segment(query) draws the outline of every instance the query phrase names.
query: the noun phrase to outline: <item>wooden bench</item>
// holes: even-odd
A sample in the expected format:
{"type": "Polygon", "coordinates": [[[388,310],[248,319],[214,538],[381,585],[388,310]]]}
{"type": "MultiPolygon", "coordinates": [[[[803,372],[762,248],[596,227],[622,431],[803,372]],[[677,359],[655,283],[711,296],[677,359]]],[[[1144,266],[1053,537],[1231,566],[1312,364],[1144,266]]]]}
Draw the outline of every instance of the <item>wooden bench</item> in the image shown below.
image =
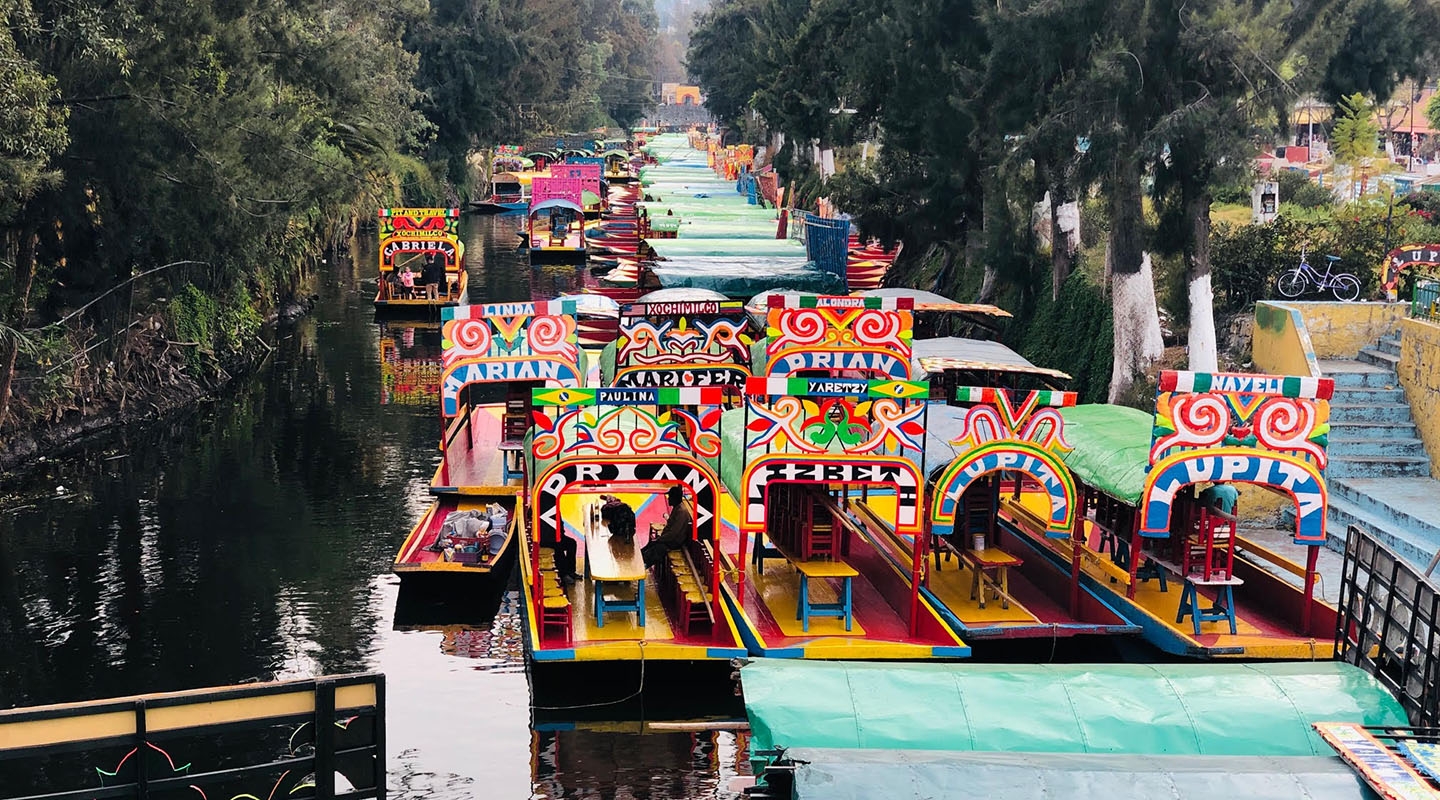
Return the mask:
{"type": "Polygon", "coordinates": [[[669,578],[669,588],[676,600],[677,615],[682,632],[688,636],[692,624],[703,624],[714,625],[713,599],[706,577],[710,574],[708,556],[705,547],[706,543],[688,542],[686,546],[669,552],[663,564],[669,578]],[[692,550],[692,546],[700,551],[698,560],[692,550]]]}
{"type": "Polygon", "coordinates": [[[562,630],[567,641],[571,638],[571,604],[556,569],[553,551],[545,550],[540,555],[540,570],[536,579],[543,588],[540,621],[543,638],[544,631],[550,628],[558,628],[562,630]]]}
{"type": "Polygon", "coordinates": [[[782,554],[796,569],[799,576],[799,594],[797,602],[797,617],[802,623],[802,631],[808,632],[809,621],[812,616],[830,616],[844,619],[846,631],[851,631],[853,622],[852,579],[860,574],[856,570],[841,560],[801,560],[792,553],[777,545],[782,554]],[[837,578],[842,580],[841,600],[837,603],[811,603],[807,584],[811,578],[825,579],[837,578]]]}

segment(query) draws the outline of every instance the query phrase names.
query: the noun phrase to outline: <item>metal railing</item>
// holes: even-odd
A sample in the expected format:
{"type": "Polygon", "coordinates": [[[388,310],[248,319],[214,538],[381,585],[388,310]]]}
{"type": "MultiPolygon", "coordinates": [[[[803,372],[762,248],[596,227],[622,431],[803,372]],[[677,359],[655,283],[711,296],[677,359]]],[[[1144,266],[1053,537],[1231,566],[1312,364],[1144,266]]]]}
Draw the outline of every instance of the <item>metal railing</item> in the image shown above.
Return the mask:
{"type": "Polygon", "coordinates": [[[1440,693],[1436,686],[1440,660],[1440,631],[1440,587],[1364,529],[1351,524],[1347,532],[1341,580],[1336,641],[1337,658],[1369,672],[1397,697],[1413,725],[1433,727],[1440,723],[1440,693]]]}
{"type": "Polygon", "coordinates": [[[1410,312],[1410,317],[1424,319],[1435,322],[1440,322],[1440,283],[1432,280],[1420,280],[1415,283],[1410,312]]]}
{"type": "Polygon", "coordinates": [[[385,693],[383,675],[361,674],[296,681],[244,685],[0,711],[0,798],[7,800],[100,800],[130,798],[267,796],[292,800],[382,800],[385,796],[385,693]],[[337,775],[350,785],[337,792],[337,775]]]}

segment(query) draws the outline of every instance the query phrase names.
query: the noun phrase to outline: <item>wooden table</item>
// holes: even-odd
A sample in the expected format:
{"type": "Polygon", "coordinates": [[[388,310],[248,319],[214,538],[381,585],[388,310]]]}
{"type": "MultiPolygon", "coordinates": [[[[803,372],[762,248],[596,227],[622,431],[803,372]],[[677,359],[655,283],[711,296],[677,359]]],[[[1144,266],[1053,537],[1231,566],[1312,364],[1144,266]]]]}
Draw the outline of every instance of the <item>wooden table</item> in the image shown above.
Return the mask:
{"type": "Polygon", "coordinates": [[[971,600],[979,599],[979,608],[986,608],[985,589],[993,589],[1002,603],[1002,608],[1009,609],[1008,574],[1009,568],[1023,566],[1023,560],[993,546],[982,550],[966,549],[961,554],[961,558],[972,570],[973,574],[971,600]]]}
{"type": "Polygon", "coordinates": [[[498,448],[502,458],[502,480],[508,484],[511,480],[523,476],[523,442],[518,440],[506,440],[499,443],[498,448]]]}
{"type": "Polygon", "coordinates": [[[608,527],[602,523],[598,523],[585,536],[586,549],[584,562],[587,576],[591,578],[594,590],[597,627],[604,627],[604,615],[607,611],[636,612],[639,626],[644,629],[646,623],[645,590],[647,572],[639,547],[634,543],[613,542],[608,527]],[[634,601],[606,602],[604,594],[606,582],[613,583],[635,583],[637,587],[634,601]]]}
{"type": "Polygon", "coordinates": [[[859,572],[841,560],[816,559],[803,560],[777,544],[774,548],[795,567],[799,576],[799,594],[797,602],[797,617],[802,623],[802,631],[807,632],[811,616],[844,618],[846,631],[851,631],[853,623],[852,580],[859,572]],[[837,603],[811,603],[808,590],[808,581],[812,578],[838,578],[842,580],[841,600],[837,603]]]}

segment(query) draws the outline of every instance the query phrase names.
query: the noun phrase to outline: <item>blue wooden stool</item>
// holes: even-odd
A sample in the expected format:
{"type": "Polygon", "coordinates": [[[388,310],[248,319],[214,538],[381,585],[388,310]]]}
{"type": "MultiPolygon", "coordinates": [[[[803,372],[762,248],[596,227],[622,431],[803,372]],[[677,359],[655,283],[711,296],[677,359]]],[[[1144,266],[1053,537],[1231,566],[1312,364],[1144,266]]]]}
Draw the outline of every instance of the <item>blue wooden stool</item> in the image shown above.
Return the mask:
{"type": "Polygon", "coordinates": [[[1244,582],[1240,579],[1206,580],[1195,578],[1186,578],[1176,619],[1177,624],[1181,622],[1188,616],[1192,619],[1194,636],[1201,635],[1201,622],[1212,621],[1228,621],[1231,635],[1236,635],[1237,629],[1233,598],[1233,586],[1244,582]],[[1215,587],[1217,592],[1216,604],[1208,609],[1201,608],[1202,597],[1198,593],[1197,584],[1215,587]]]}

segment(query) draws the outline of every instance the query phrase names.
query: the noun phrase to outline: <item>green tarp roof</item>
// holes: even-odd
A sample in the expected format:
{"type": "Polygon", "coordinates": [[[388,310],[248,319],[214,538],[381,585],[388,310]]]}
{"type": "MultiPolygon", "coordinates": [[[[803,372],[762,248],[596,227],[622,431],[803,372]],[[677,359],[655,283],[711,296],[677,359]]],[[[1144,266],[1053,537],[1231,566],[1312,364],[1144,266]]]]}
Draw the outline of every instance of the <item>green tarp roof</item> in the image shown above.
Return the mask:
{"type": "Polygon", "coordinates": [[[797,290],[811,294],[844,294],[844,282],[840,277],[817,268],[803,257],[788,257],[731,254],[727,255],[668,257],[650,269],[664,288],[696,288],[712,290],[737,299],[748,298],[765,289],[778,287],[797,290]]]}
{"type": "Polygon", "coordinates": [[[702,257],[711,256],[734,257],[738,256],[787,257],[806,260],[806,250],[804,246],[786,239],[754,239],[722,238],[708,239],[682,235],[672,239],[646,239],[647,244],[662,258],[689,256],[702,257]]]}
{"type": "Polygon", "coordinates": [[[1059,409],[1064,421],[1064,437],[1074,449],[1061,458],[1076,477],[1086,484],[1133,506],[1139,505],[1149,461],[1153,417],[1137,409],[1109,404],[1088,404],[1059,409]]]}
{"type": "Polygon", "coordinates": [[[1396,701],[1375,679],[1354,666],[1336,662],[1249,664],[1117,664],[1093,665],[888,664],[761,659],[742,668],[741,678],[754,751],[788,747],[1073,753],[1259,756],[1312,756],[1332,753],[1310,726],[1315,721],[1347,721],[1376,726],[1405,725],[1408,720],[1396,701]]]}
{"type": "Polygon", "coordinates": [[[878,750],[867,751],[800,748],[786,753],[796,764],[792,797],[796,800],[913,800],[944,798],[1162,798],[1169,800],[1216,800],[1220,798],[1245,798],[1249,800],[1364,800],[1378,798],[1339,757],[1235,757],[972,753],[878,750]]]}

